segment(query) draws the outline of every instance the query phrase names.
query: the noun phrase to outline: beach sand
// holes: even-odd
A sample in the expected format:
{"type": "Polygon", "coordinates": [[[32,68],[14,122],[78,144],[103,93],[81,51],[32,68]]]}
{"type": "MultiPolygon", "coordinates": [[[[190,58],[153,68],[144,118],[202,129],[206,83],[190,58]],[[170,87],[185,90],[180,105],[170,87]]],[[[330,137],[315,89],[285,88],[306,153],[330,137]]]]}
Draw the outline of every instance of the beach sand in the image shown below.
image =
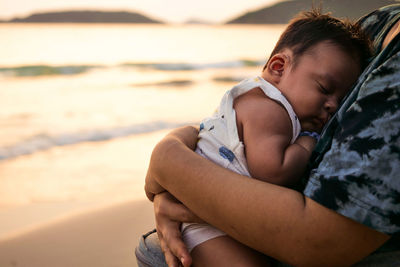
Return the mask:
{"type": "Polygon", "coordinates": [[[136,200],[79,214],[55,221],[19,235],[0,241],[0,266],[24,266],[37,267],[56,266],[60,267],[65,266],[83,267],[94,266],[100,267],[105,266],[137,266],[134,254],[134,249],[138,242],[140,235],[154,228],[154,221],[151,202],[145,200],[136,200]]]}
{"type": "Polygon", "coordinates": [[[141,235],[154,228],[153,206],[145,197],[143,190],[145,175],[152,148],[169,130],[169,129],[148,134],[136,135],[100,142],[90,142],[64,147],[57,147],[47,150],[1,162],[0,167],[0,248],[0,266],[55,267],[67,266],[72,267],[88,267],[137,266],[134,251],[141,235]]]}

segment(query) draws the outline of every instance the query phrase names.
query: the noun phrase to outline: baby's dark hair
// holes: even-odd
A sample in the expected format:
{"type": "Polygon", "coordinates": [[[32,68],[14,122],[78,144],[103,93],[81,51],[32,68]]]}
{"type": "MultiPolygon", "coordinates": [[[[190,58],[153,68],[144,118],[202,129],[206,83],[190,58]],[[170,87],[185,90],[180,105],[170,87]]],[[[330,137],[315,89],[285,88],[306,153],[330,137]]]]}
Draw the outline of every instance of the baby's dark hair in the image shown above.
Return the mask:
{"type": "MultiPolygon", "coordinates": [[[[342,49],[346,53],[357,60],[360,66],[361,70],[365,68],[372,53],[372,48],[371,41],[367,35],[361,28],[359,24],[346,19],[344,20],[332,17],[329,13],[325,14],[321,14],[321,9],[313,7],[310,11],[301,12],[291,20],[285,30],[281,35],[274,49],[271,54],[270,58],[284,49],[289,47],[293,52],[293,60],[295,65],[297,59],[315,45],[323,41],[328,41],[342,49]]],[[[264,69],[267,68],[265,64],[264,69]]]]}

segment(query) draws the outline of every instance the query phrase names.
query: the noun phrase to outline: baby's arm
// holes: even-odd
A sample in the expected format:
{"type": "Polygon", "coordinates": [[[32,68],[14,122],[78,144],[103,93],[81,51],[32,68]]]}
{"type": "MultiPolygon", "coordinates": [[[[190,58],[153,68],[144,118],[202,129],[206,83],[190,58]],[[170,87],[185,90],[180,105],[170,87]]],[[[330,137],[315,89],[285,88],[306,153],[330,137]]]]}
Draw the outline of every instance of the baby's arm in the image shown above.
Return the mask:
{"type": "Polygon", "coordinates": [[[237,114],[237,118],[242,130],[242,138],[245,145],[245,151],[249,170],[252,177],[275,184],[288,186],[296,183],[304,171],[314,146],[316,142],[314,138],[308,136],[304,136],[297,139],[295,143],[289,144],[292,137],[292,127],[291,122],[286,110],[278,103],[261,95],[256,92],[244,95],[235,101],[235,109],[237,114]]]}

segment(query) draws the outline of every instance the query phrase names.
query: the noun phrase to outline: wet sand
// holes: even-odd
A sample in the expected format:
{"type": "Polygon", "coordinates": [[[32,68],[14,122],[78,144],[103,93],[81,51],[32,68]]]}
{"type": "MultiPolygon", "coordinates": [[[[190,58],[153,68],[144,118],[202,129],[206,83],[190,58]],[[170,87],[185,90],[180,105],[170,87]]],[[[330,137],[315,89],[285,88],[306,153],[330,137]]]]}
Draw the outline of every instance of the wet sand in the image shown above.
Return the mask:
{"type": "Polygon", "coordinates": [[[56,266],[60,267],[65,266],[86,267],[91,266],[104,267],[119,266],[137,266],[134,254],[134,249],[138,242],[140,235],[154,227],[154,222],[151,203],[146,200],[136,200],[93,211],[90,211],[48,223],[19,235],[0,241],[0,266],[26,266],[35,267],[56,266]]]}

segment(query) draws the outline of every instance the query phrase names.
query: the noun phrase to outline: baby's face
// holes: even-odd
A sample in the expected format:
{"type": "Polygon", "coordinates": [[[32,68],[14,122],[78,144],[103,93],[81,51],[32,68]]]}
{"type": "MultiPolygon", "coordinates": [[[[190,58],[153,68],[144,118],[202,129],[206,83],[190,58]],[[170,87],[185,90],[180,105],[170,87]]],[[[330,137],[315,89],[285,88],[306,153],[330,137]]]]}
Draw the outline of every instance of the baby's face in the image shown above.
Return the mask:
{"type": "Polygon", "coordinates": [[[290,67],[289,71],[285,72],[279,84],[279,88],[289,101],[293,107],[299,119],[303,131],[311,131],[320,132],[325,124],[336,110],[340,102],[350,89],[360,73],[360,67],[356,60],[336,46],[328,42],[321,42],[299,57],[295,66],[290,67]]]}

